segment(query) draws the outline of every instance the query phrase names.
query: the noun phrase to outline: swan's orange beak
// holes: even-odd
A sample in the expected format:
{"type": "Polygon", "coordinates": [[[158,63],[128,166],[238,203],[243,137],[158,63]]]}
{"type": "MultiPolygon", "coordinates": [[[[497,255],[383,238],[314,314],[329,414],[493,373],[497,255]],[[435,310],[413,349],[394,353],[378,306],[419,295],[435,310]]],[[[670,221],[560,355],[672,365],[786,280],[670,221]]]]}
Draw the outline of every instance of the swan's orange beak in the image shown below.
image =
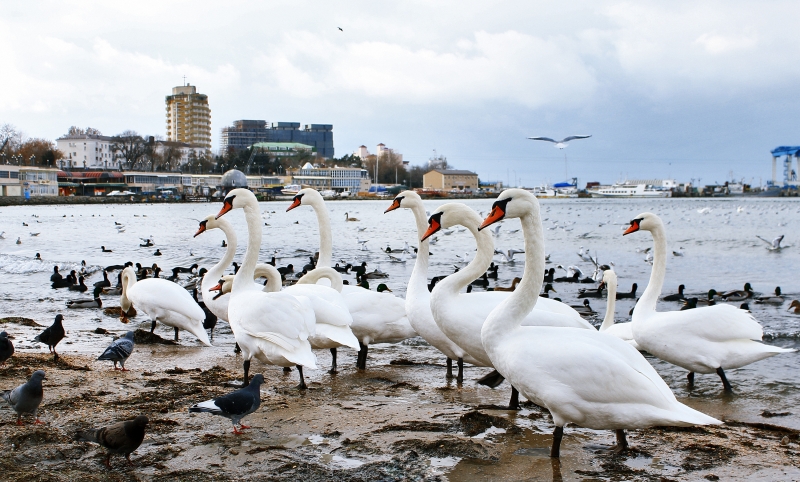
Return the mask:
{"type": "Polygon", "coordinates": [[[425,240],[437,232],[441,229],[441,225],[438,220],[432,217],[429,221],[429,228],[424,234],[420,241],[424,241],[425,240]]]}
{"type": "Polygon", "coordinates": [[[209,289],[209,292],[216,291],[221,291],[222,289],[222,283],[218,283],[218,284],[214,286],[209,289]]]}
{"type": "Polygon", "coordinates": [[[499,206],[495,205],[490,213],[478,229],[481,230],[503,219],[505,215],[505,211],[499,206]]]}
{"type": "Polygon", "coordinates": [[[385,210],[384,213],[388,213],[389,212],[397,209],[400,208],[401,200],[403,198],[395,198],[392,203],[390,207],[385,210]]]}
{"type": "Polygon", "coordinates": [[[206,231],[206,222],[204,221],[205,222],[201,222],[197,231],[194,235],[194,237],[196,237],[206,231]]]}
{"type": "Polygon", "coordinates": [[[216,216],[216,219],[218,219],[228,212],[232,210],[233,209],[232,202],[232,198],[226,198],[224,201],[223,206],[220,211],[216,216]]]}
{"type": "Polygon", "coordinates": [[[639,222],[638,220],[634,220],[630,222],[630,226],[623,234],[623,236],[637,231],[639,230],[639,222]]]}
{"type": "Polygon", "coordinates": [[[293,201],[291,205],[287,208],[286,212],[290,211],[297,207],[301,205],[301,203],[302,195],[296,195],[293,199],[293,201]]]}

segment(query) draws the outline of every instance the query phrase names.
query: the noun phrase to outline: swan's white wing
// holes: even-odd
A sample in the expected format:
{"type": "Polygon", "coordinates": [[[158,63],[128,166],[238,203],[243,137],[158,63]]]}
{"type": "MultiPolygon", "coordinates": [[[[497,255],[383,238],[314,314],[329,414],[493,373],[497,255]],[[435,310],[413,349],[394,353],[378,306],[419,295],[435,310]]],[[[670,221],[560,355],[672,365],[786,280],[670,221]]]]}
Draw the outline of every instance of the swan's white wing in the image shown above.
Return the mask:
{"type": "Polygon", "coordinates": [[[282,293],[265,293],[254,290],[248,290],[241,293],[233,293],[229,307],[229,313],[231,317],[236,319],[241,328],[250,333],[276,333],[289,339],[305,340],[314,333],[312,320],[309,324],[309,312],[313,320],[313,312],[296,297],[282,293]]]}
{"type": "Polygon", "coordinates": [[[191,295],[182,287],[168,280],[157,278],[148,278],[135,283],[127,293],[134,306],[146,312],[150,309],[159,309],[174,312],[193,320],[197,320],[201,322],[206,318],[202,308],[193,300],[191,295]]]}
{"type": "Polygon", "coordinates": [[[296,284],[287,288],[282,292],[295,296],[306,296],[310,301],[315,315],[316,323],[322,323],[337,326],[350,326],[353,320],[344,299],[340,293],[334,289],[323,285],[303,284],[296,284]]]}
{"type": "Polygon", "coordinates": [[[721,304],[712,306],[682,311],[656,312],[648,316],[647,323],[656,326],[661,330],[677,334],[681,337],[698,337],[702,339],[719,342],[739,339],[762,340],[763,330],[761,326],[750,313],[730,305],[721,304]]]}

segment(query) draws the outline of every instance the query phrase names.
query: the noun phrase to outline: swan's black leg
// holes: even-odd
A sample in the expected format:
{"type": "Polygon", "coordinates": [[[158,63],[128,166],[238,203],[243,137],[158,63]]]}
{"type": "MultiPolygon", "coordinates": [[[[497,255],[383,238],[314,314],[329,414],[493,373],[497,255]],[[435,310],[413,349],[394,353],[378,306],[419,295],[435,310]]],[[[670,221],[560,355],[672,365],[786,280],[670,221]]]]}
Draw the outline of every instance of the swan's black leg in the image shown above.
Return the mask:
{"type": "Polygon", "coordinates": [[[610,450],[615,453],[620,453],[626,451],[628,447],[628,444],[625,432],[623,429],[618,429],[615,431],[616,435],[616,443],[610,450]]]}
{"type": "Polygon", "coordinates": [[[457,361],[458,369],[457,379],[457,383],[460,387],[463,383],[463,358],[459,358],[457,361]]]}
{"type": "Polygon", "coordinates": [[[289,367],[283,367],[283,373],[286,374],[291,372],[291,368],[289,367]]]}
{"type": "Polygon", "coordinates": [[[693,388],[694,384],[694,380],[695,376],[694,372],[689,372],[687,376],[688,384],[689,388],[693,388]]]}
{"type": "Polygon", "coordinates": [[[501,384],[502,384],[505,379],[497,370],[494,370],[477,381],[481,385],[487,386],[491,388],[495,388],[501,384]]]}
{"type": "Polygon", "coordinates": [[[448,380],[453,378],[452,365],[452,360],[448,356],[447,361],[447,366],[446,379],[448,379],[448,380]]]}
{"type": "Polygon", "coordinates": [[[727,393],[733,393],[733,390],[731,385],[727,379],[723,369],[724,368],[720,367],[716,369],[716,372],[719,376],[722,381],[724,387],[724,391],[727,393]]]}
{"type": "Polygon", "coordinates": [[[242,350],[241,349],[238,343],[238,342],[235,344],[234,353],[237,353],[235,354],[241,353],[242,350]]]}
{"type": "Polygon", "coordinates": [[[360,343],[360,349],[357,364],[357,368],[360,370],[366,370],[366,361],[368,353],[368,345],[363,345],[365,344],[360,343]]]}
{"type": "Polygon", "coordinates": [[[156,319],[152,320],[151,329],[150,334],[154,333],[154,330],[156,326],[156,319]]]}
{"type": "Polygon", "coordinates": [[[243,363],[244,375],[243,382],[243,386],[245,387],[249,385],[249,378],[250,360],[245,360],[243,363]]]}
{"type": "Polygon", "coordinates": [[[331,368],[329,371],[330,374],[334,374],[338,373],[337,368],[337,349],[335,348],[331,348],[330,350],[332,357],[332,361],[331,368]]]}
{"type": "Polygon", "coordinates": [[[519,393],[517,389],[512,386],[511,396],[509,404],[509,409],[512,410],[517,410],[521,409],[519,402],[519,393]]]}
{"type": "Polygon", "coordinates": [[[563,436],[563,427],[556,426],[553,433],[553,440],[551,450],[550,457],[555,458],[560,457],[560,447],[563,436]]]}
{"type": "Polygon", "coordinates": [[[179,341],[179,337],[178,332],[179,334],[179,330],[176,326],[174,329],[175,336],[174,334],[174,341],[177,342],[179,341]]]}
{"type": "Polygon", "coordinates": [[[300,383],[297,387],[298,389],[303,390],[307,389],[307,386],[304,379],[303,372],[303,367],[300,365],[295,366],[297,367],[299,374],[300,383]]]}

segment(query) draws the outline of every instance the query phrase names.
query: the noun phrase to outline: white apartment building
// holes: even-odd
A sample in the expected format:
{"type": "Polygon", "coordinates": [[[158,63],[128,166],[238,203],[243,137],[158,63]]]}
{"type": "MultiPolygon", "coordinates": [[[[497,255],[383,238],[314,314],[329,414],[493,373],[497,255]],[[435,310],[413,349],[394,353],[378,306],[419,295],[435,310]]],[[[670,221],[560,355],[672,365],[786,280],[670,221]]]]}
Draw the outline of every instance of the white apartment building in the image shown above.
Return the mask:
{"type": "Polygon", "coordinates": [[[59,166],[65,169],[76,168],[103,169],[119,169],[119,160],[115,159],[114,153],[112,149],[113,138],[108,136],[85,134],[79,135],[66,135],[56,139],[57,149],[64,153],[63,161],[59,161],[59,166]]]}

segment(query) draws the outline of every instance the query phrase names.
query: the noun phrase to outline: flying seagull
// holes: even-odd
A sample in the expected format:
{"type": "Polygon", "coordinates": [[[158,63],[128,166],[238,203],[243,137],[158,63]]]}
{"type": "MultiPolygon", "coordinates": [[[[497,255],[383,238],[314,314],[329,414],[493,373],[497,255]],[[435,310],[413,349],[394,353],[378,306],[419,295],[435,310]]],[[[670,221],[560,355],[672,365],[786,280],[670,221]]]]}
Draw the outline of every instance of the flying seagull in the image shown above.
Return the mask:
{"type": "Polygon", "coordinates": [[[557,141],[551,138],[545,137],[530,137],[527,139],[534,140],[546,141],[554,143],[556,148],[563,149],[567,147],[567,143],[572,140],[579,139],[583,139],[591,137],[591,135],[574,135],[565,138],[559,141],[557,141]]]}
{"type": "Polygon", "coordinates": [[[341,27],[337,27],[339,30],[343,32],[343,29],[341,27]]]}

